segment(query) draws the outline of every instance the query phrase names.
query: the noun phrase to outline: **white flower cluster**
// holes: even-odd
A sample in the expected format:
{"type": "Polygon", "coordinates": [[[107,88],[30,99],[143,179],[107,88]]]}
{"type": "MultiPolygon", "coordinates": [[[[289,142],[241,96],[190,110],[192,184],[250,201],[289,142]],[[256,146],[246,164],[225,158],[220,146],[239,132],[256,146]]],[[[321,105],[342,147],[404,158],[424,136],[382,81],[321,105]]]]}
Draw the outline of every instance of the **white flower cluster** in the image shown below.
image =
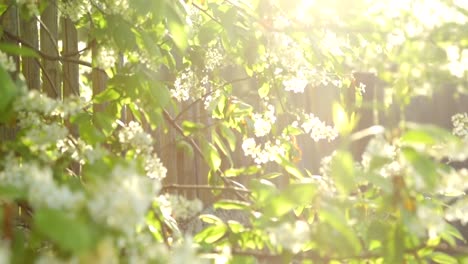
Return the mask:
{"type": "Polygon", "coordinates": [[[465,113],[458,113],[452,116],[451,121],[452,119],[453,127],[453,134],[462,138],[468,139],[468,112],[463,112],[465,113]]]}
{"type": "Polygon", "coordinates": [[[286,91],[288,91],[296,93],[303,93],[305,88],[309,82],[303,71],[297,73],[297,75],[292,78],[287,79],[283,81],[283,85],[286,91]]]}
{"type": "Polygon", "coordinates": [[[75,0],[71,1],[58,1],[58,7],[63,16],[68,18],[75,22],[77,21],[87,13],[91,11],[92,6],[90,1],[88,0],[75,0]]]}
{"type": "Polygon", "coordinates": [[[8,56],[7,54],[1,51],[0,52],[0,66],[9,72],[13,72],[16,71],[16,64],[12,57],[8,56]]]}
{"type": "MultiPolygon", "coordinates": [[[[150,234],[145,232],[146,233],[139,233],[135,236],[125,238],[123,241],[119,241],[119,249],[125,250],[127,261],[126,263],[138,264],[139,263],[168,263],[170,255],[168,248],[164,244],[160,243],[156,243],[154,239],[150,234]]],[[[119,263],[117,260],[115,263],[119,263]]]]}
{"type": "Polygon", "coordinates": [[[182,220],[188,220],[200,213],[203,208],[203,204],[199,199],[189,200],[182,196],[178,195],[168,194],[160,195],[156,200],[163,214],[167,216],[171,216],[175,219],[182,220]]]}
{"type": "Polygon", "coordinates": [[[258,137],[262,137],[270,133],[273,124],[276,122],[275,109],[272,105],[267,105],[267,110],[263,113],[262,114],[258,113],[254,113],[252,117],[252,118],[254,122],[254,132],[257,138],[258,137]]]}
{"type": "MultiPolygon", "coordinates": [[[[446,226],[446,223],[442,215],[438,212],[436,208],[434,208],[420,204],[417,208],[416,214],[419,220],[419,223],[424,223],[424,226],[427,230],[429,237],[429,239],[433,239],[440,235],[441,232],[443,232],[446,226]]],[[[416,231],[423,226],[419,224],[419,225],[411,228],[412,231],[416,231]]],[[[422,235],[426,235],[424,232],[422,235]]],[[[426,230],[422,231],[425,232],[426,230]]]]}
{"type": "Polygon", "coordinates": [[[171,89],[171,96],[180,102],[186,101],[191,98],[198,99],[206,93],[206,89],[203,84],[207,82],[207,80],[200,81],[196,75],[194,71],[189,68],[187,68],[179,74],[174,83],[174,89],[171,89]]]}
{"type": "Polygon", "coordinates": [[[62,101],[55,99],[53,99],[36,90],[31,90],[19,97],[15,103],[14,107],[16,111],[23,115],[20,121],[25,125],[22,127],[27,127],[29,123],[32,125],[37,125],[38,114],[49,117],[56,117],[65,118],[80,112],[86,105],[82,98],[74,97],[69,97],[62,101]],[[23,119],[31,119],[33,120],[23,121],[23,119]]]}
{"type": "Polygon", "coordinates": [[[268,162],[276,161],[280,157],[286,155],[286,151],[285,147],[281,144],[281,140],[276,139],[274,143],[271,141],[267,141],[262,147],[260,144],[258,145],[254,138],[245,138],[242,144],[242,148],[244,152],[244,155],[253,158],[255,163],[259,165],[264,164],[268,162]]]}
{"type": "Polygon", "coordinates": [[[304,221],[297,221],[293,223],[289,222],[282,223],[278,226],[271,228],[267,230],[270,236],[272,243],[278,246],[280,246],[289,250],[293,253],[298,253],[302,248],[305,243],[310,240],[310,229],[308,224],[304,221]]]}
{"type": "Polygon", "coordinates": [[[145,170],[149,178],[161,181],[166,177],[167,172],[167,168],[165,168],[160,159],[156,154],[152,154],[151,158],[147,158],[145,162],[145,170]]]}
{"type": "Polygon", "coordinates": [[[147,177],[148,177],[159,182],[166,177],[167,170],[162,163],[158,156],[154,153],[153,140],[149,134],[145,132],[139,123],[134,121],[132,121],[120,131],[118,135],[120,143],[132,149],[136,150],[136,154],[140,155],[144,160],[144,167],[147,177]]]}
{"type": "Polygon", "coordinates": [[[27,192],[29,201],[34,208],[46,207],[49,208],[74,210],[82,206],[85,198],[84,194],[77,191],[72,191],[67,185],[58,185],[54,179],[50,168],[41,167],[35,163],[30,162],[26,163],[22,163],[11,155],[10,155],[5,158],[4,167],[4,171],[0,172],[0,179],[4,185],[10,185],[27,192]]]}
{"type": "Polygon", "coordinates": [[[48,124],[43,123],[37,125],[34,129],[27,130],[25,135],[25,139],[32,144],[31,146],[40,150],[44,150],[51,146],[55,146],[58,141],[63,141],[67,137],[68,133],[68,129],[61,124],[55,123],[48,124]]]}
{"type": "Polygon", "coordinates": [[[68,186],[57,184],[53,177],[52,172],[49,168],[40,168],[36,166],[30,166],[28,178],[29,183],[28,198],[29,201],[34,208],[46,207],[56,209],[64,209],[72,212],[81,207],[85,201],[85,197],[84,194],[78,191],[72,191],[68,186]]]}
{"type": "Polygon", "coordinates": [[[102,160],[102,158],[108,154],[108,151],[100,145],[94,146],[94,147],[85,143],[80,140],[78,140],[78,145],[82,151],[82,156],[79,161],[82,164],[88,163],[91,164],[95,163],[97,161],[102,160]]]}
{"type": "Polygon", "coordinates": [[[465,192],[468,188],[468,169],[464,168],[465,169],[457,170],[453,169],[448,172],[442,175],[440,183],[437,188],[439,193],[446,196],[456,196],[465,195],[465,192]]]}
{"type": "Polygon", "coordinates": [[[114,66],[117,60],[117,55],[113,48],[108,47],[104,47],[100,46],[98,54],[95,58],[95,62],[96,66],[97,67],[101,69],[106,69],[110,68],[114,66]]]}
{"type": "Polygon", "coordinates": [[[150,153],[153,149],[153,140],[151,136],[147,133],[144,130],[138,122],[132,121],[120,131],[118,135],[119,139],[119,142],[123,144],[131,147],[136,149],[137,153],[150,153]]]}
{"type": "Polygon", "coordinates": [[[32,15],[37,16],[39,15],[38,4],[39,3],[35,0],[16,0],[16,3],[21,7],[25,7],[27,11],[28,15],[32,15]]]}
{"type": "Polygon", "coordinates": [[[154,195],[160,190],[161,186],[159,181],[154,181],[141,175],[132,167],[123,167],[119,165],[114,168],[109,180],[97,182],[96,187],[94,185],[93,196],[87,205],[92,218],[96,221],[107,225],[112,228],[122,231],[125,235],[130,235],[134,233],[136,225],[140,224],[152,202],[154,195]]]}
{"type": "Polygon", "coordinates": [[[465,226],[468,222],[468,197],[466,194],[463,198],[459,199],[452,205],[449,208],[446,212],[445,218],[449,221],[455,221],[460,220],[460,222],[465,226]]]}
{"type": "MultiPolygon", "coordinates": [[[[305,132],[310,135],[312,139],[316,142],[320,140],[326,139],[330,141],[334,140],[338,135],[338,130],[334,127],[327,125],[317,117],[312,114],[304,114],[302,122],[300,126],[305,132]]],[[[293,122],[291,126],[299,128],[299,120],[293,122]]]]}
{"type": "MultiPolygon", "coordinates": [[[[221,95],[221,90],[219,89],[213,91],[205,97],[204,104],[205,111],[206,110],[210,111],[214,110],[218,103],[218,101],[221,95]]],[[[216,118],[215,114],[211,116],[214,118],[216,118]]]]}
{"type": "Polygon", "coordinates": [[[283,78],[283,85],[286,91],[290,91],[296,93],[303,93],[306,86],[313,78],[316,74],[315,70],[310,70],[313,68],[307,60],[299,43],[286,34],[280,33],[275,33],[271,35],[270,46],[268,51],[262,59],[268,65],[272,65],[275,75],[279,76],[283,78]]]}
{"type": "Polygon", "coordinates": [[[223,60],[223,56],[219,49],[217,48],[212,47],[207,50],[205,56],[205,69],[209,71],[212,71],[218,67],[222,65],[223,60]]]}
{"type": "Polygon", "coordinates": [[[386,159],[389,161],[379,169],[378,174],[385,178],[390,177],[394,175],[400,174],[403,169],[403,166],[399,160],[397,160],[397,150],[398,150],[396,146],[388,143],[382,136],[378,136],[371,139],[366,147],[366,149],[362,156],[362,160],[361,164],[365,170],[369,170],[372,159],[375,157],[386,159]]]}
{"type": "Polygon", "coordinates": [[[198,256],[196,248],[193,243],[191,238],[187,237],[182,241],[182,242],[174,247],[172,252],[171,253],[171,257],[169,263],[172,264],[184,264],[188,263],[201,264],[205,264],[210,263],[207,259],[203,259],[198,256]]]}

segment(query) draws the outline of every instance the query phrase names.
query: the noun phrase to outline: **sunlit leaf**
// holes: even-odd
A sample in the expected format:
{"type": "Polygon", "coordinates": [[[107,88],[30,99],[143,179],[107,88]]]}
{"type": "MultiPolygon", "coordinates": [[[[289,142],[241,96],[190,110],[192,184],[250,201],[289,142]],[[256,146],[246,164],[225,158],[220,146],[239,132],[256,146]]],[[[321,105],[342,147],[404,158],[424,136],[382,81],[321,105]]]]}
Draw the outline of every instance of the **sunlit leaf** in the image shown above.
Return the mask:
{"type": "Polygon", "coordinates": [[[337,151],[335,155],[333,156],[331,164],[331,175],[334,179],[337,187],[339,191],[346,195],[350,193],[355,187],[356,182],[355,181],[355,171],[353,158],[351,153],[343,151],[337,151]]]}
{"type": "Polygon", "coordinates": [[[47,209],[42,209],[35,212],[34,219],[34,225],[37,230],[57,244],[61,249],[68,250],[74,253],[80,253],[90,249],[95,243],[96,236],[94,232],[86,223],[81,221],[75,217],[68,216],[65,212],[59,210],[47,209]]]}
{"type": "Polygon", "coordinates": [[[35,58],[39,57],[37,52],[34,50],[28,47],[24,46],[19,46],[15,44],[3,42],[4,43],[0,43],[0,51],[2,51],[9,54],[14,55],[25,57],[35,57],[35,58]]]}
{"type": "Polygon", "coordinates": [[[219,169],[221,165],[221,158],[217,150],[211,143],[207,142],[205,142],[202,146],[203,155],[211,169],[214,170],[214,171],[219,169]]]}

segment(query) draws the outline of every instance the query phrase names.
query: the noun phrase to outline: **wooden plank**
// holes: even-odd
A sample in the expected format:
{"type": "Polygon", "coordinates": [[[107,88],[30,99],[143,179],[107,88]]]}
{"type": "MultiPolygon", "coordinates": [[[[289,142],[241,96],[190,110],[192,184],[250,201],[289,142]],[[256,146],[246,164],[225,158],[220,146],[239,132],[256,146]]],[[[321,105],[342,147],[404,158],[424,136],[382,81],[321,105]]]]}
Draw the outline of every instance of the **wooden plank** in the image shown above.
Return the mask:
{"type": "MultiPolygon", "coordinates": [[[[40,76],[40,68],[36,59],[32,58],[23,57],[21,65],[22,67],[22,72],[26,80],[27,85],[29,89],[35,89],[39,90],[41,85],[40,76]]],[[[34,48],[37,49],[39,48],[38,22],[36,18],[34,17],[27,21],[21,20],[20,28],[21,27],[20,31],[21,38],[24,40],[34,48]]]]}
{"type": "MultiPolygon", "coordinates": [[[[40,26],[40,48],[43,53],[55,57],[59,56],[58,47],[58,12],[56,0],[50,0],[48,5],[44,10],[40,17],[42,22],[40,26]]],[[[42,64],[43,64],[42,81],[42,91],[52,98],[61,98],[62,94],[61,90],[60,69],[59,64],[57,60],[49,60],[43,59],[42,64]]]]}

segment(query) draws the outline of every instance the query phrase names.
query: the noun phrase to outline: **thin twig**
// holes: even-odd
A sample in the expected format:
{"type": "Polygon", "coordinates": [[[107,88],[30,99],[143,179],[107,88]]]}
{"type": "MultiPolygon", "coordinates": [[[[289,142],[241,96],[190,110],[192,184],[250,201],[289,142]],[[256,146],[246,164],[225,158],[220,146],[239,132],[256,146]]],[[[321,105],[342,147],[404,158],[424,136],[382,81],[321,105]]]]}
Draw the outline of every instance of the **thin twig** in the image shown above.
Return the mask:
{"type": "Polygon", "coordinates": [[[162,187],[163,190],[174,189],[179,189],[183,190],[188,189],[193,189],[212,190],[233,191],[250,194],[251,192],[250,190],[233,187],[218,186],[202,185],[187,185],[173,184],[169,184],[171,185],[166,185],[162,187]]]}
{"type": "Polygon", "coordinates": [[[54,56],[46,54],[35,47],[29,43],[18,36],[7,31],[3,31],[4,34],[8,37],[16,41],[21,43],[22,45],[27,47],[33,50],[41,57],[47,60],[54,60],[58,61],[74,63],[89,67],[93,67],[91,63],[86,61],[79,60],[61,56],[54,56]]]}

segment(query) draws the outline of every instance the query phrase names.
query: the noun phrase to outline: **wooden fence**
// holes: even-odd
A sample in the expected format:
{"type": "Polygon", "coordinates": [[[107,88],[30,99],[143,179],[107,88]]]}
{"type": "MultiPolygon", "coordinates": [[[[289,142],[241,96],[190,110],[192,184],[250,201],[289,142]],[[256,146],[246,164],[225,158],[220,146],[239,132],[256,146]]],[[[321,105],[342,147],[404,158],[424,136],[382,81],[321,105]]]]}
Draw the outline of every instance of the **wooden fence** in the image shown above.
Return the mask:
{"type": "MultiPolygon", "coordinates": [[[[50,97],[63,99],[71,95],[80,95],[80,67],[92,67],[91,80],[93,94],[97,94],[104,90],[107,84],[107,74],[102,70],[93,66],[88,62],[81,61],[78,46],[78,33],[73,22],[66,18],[59,17],[56,0],[51,0],[49,5],[40,16],[40,19],[34,18],[28,21],[21,20],[15,7],[11,6],[1,17],[1,22],[4,29],[3,41],[7,41],[29,47],[38,51],[41,59],[15,57],[18,67],[17,71],[23,74],[29,89],[39,89],[50,97]]],[[[361,116],[357,129],[362,129],[375,124],[383,123],[388,125],[404,116],[411,121],[420,121],[434,123],[448,128],[451,114],[462,111],[467,111],[468,100],[466,96],[454,100],[452,90],[436,94],[432,99],[417,99],[414,104],[410,105],[408,113],[401,113],[394,111],[375,111],[370,107],[363,107],[357,110],[361,116]]],[[[163,162],[168,170],[167,185],[207,185],[207,166],[198,154],[192,155],[184,149],[182,143],[185,139],[173,128],[161,128],[153,135],[157,144],[156,149],[163,162]]],[[[340,92],[337,88],[328,86],[306,88],[305,95],[301,95],[295,103],[303,105],[306,112],[314,113],[328,124],[332,124],[332,103],[340,97],[340,92]]],[[[337,147],[332,143],[314,143],[304,138],[298,138],[299,145],[302,149],[302,157],[301,166],[317,171],[320,159],[337,147]]],[[[376,75],[365,73],[356,73],[355,78],[357,83],[361,82],[367,85],[363,100],[373,106],[383,100],[383,87],[377,84],[376,75]]],[[[189,197],[198,197],[205,201],[211,199],[210,191],[202,188],[186,188],[179,191],[189,197]]],[[[182,117],[206,124],[210,121],[201,114],[204,110],[202,104],[194,107],[182,117]]],[[[252,164],[251,160],[245,158],[239,145],[233,157],[235,164],[241,165],[252,164]]],[[[15,137],[15,127],[1,126],[0,131],[0,139],[10,139],[15,137]]],[[[362,152],[366,142],[362,141],[355,145],[353,151],[356,157],[362,152]]],[[[95,45],[90,45],[92,56],[96,56],[99,48],[95,45]]],[[[122,119],[126,123],[132,119],[130,114],[124,112],[122,119]]],[[[104,110],[106,105],[94,105],[94,111],[98,112],[104,110]]],[[[173,113],[167,112],[166,116],[170,121],[174,117],[173,113]]],[[[91,39],[87,39],[86,43],[96,43],[91,39]]]]}

